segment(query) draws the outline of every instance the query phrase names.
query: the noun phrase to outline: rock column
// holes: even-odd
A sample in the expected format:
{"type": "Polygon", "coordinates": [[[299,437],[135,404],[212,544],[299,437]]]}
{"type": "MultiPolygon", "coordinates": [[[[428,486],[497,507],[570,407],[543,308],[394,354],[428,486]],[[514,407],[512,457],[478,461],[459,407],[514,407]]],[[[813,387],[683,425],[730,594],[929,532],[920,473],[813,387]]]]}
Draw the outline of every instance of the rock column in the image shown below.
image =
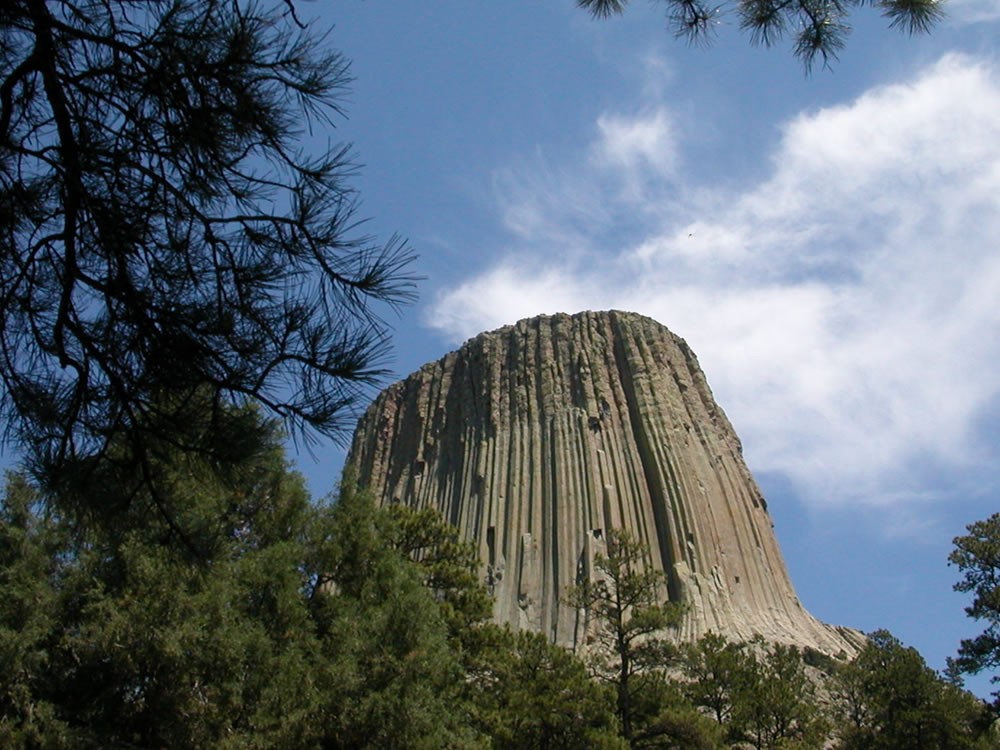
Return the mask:
{"type": "Polygon", "coordinates": [[[691,640],[710,630],[741,640],[760,635],[769,641],[809,646],[831,654],[854,651],[860,642],[856,631],[823,625],[803,609],[789,579],[763,497],[742,458],[740,441],[713,397],[696,358],[684,341],[655,321],[636,314],[613,311],[537,317],[481,335],[382,392],[359,422],[348,461],[381,502],[436,508],[479,546],[485,578],[496,598],[496,621],[545,633],[557,643],[577,647],[585,635],[577,611],[562,602],[567,588],[591,573],[593,559],[610,528],[625,528],[650,548],[654,564],[667,574],[669,598],[688,604],[680,637],[691,640]]]}

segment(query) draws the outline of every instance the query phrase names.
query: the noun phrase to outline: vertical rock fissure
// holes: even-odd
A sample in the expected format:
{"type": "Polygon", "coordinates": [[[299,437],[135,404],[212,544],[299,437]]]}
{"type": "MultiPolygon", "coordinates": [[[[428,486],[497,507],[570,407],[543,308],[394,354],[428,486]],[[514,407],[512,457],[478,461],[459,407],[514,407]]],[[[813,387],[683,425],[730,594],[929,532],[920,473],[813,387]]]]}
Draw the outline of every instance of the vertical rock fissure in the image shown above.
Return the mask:
{"type": "Polygon", "coordinates": [[[680,601],[682,597],[682,588],[675,569],[674,540],[671,540],[664,488],[651,456],[651,447],[639,407],[633,369],[628,363],[624,345],[625,333],[617,316],[611,320],[615,335],[614,352],[617,373],[623,388],[631,430],[637,447],[642,471],[650,497],[662,566],[667,578],[668,595],[671,601],[680,601]]]}
{"type": "Polygon", "coordinates": [[[652,550],[651,565],[667,574],[669,598],[689,603],[680,636],[694,639],[710,629],[741,641],[754,635],[832,653],[856,651],[858,640],[850,630],[838,631],[815,620],[801,607],[787,574],[763,498],[743,460],[739,441],[686,343],[656,322],[635,314],[612,311],[538,317],[479,336],[384,391],[359,421],[347,463],[382,505],[397,502],[440,510],[479,550],[486,570],[482,574],[495,597],[494,616],[498,623],[545,633],[563,646],[584,643],[589,625],[576,609],[562,605],[566,587],[595,574],[592,564],[610,528],[621,527],[652,550]]]}
{"type": "Polygon", "coordinates": [[[552,418],[549,433],[549,467],[551,489],[548,496],[549,500],[546,516],[550,528],[544,530],[543,545],[546,552],[543,573],[544,577],[542,595],[543,601],[553,606],[546,606],[543,615],[544,626],[552,631],[548,634],[554,638],[559,606],[558,586],[559,576],[559,524],[560,520],[559,507],[562,487],[569,487],[565,476],[561,476],[559,456],[557,452],[557,441],[555,433],[558,429],[559,421],[552,418]]]}

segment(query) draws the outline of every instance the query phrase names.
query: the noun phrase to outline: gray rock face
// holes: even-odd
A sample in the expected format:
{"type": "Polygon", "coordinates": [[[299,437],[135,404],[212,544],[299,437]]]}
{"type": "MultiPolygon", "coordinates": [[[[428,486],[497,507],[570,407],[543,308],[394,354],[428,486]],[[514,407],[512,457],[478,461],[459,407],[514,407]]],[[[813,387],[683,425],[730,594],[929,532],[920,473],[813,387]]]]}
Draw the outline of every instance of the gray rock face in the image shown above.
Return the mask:
{"type": "Polygon", "coordinates": [[[348,462],[356,468],[361,485],[370,487],[380,502],[435,508],[478,544],[488,583],[496,597],[495,620],[548,634],[555,642],[575,648],[586,640],[586,625],[580,612],[562,602],[567,588],[592,574],[592,563],[609,529],[623,527],[650,547],[654,563],[667,573],[669,599],[688,603],[680,637],[691,640],[710,630],[741,640],[760,634],[768,641],[810,646],[828,653],[854,652],[862,641],[859,632],[822,624],[803,609],[788,577],[765,501],[742,458],[740,442],[722,410],[716,404],[696,358],[685,342],[655,321],[635,314],[613,311],[537,317],[475,337],[458,349],[383,391],[359,422],[348,462]]]}

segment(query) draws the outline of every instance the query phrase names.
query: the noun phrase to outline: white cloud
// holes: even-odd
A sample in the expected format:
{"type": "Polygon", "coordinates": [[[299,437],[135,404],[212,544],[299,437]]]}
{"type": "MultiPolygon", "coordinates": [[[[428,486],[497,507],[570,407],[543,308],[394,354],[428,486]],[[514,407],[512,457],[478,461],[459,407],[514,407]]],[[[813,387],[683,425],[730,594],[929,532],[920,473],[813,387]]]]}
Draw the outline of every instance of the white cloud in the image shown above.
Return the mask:
{"type": "Polygon", "coordinates": [[[447,331],[457,339],[467,338],[483,330],[496,328],[525,316],[507,317],[513,311],[532,310],[531,315],[574,309],[581,299],[592,297],[595,291],[586,279],[579,281],[554,268],[539,268],[529,276],[525,276],[523,265],[503,264],[450,291],[444,304],[436,305],[429,322],[433,327],[447,331]]]}
{"type": "Polygon", "coordinates": [[[676,155],[672,124],[665,108],[659,107],[652,111],[633,116],[604,113],[596,120],[600,137],[594,148],[596,161],[624,171],[629,182],[637,182],[647,175],[668,178],[673,176],[676,155]]]}
{"type": "Polygon", "coordinates": [[[920,471],[932,465],[954,472],[981,465],[991,449],[976,442],[977,419],[1000,395],[1000,252],[1000,149],[1000,73],[991,65],[951,54],[904,83],[872,89],[848,104],[800,115],[784,125],[768,179],[740,190],[683,186],[675,181],[680,153],[668,111],[657,103],[632,117],[607,113],[599,119],[591,156],[547,179],[541,192],[530,178],[510,185],[505,215],[531,214],[532,222],[521,221],[520,245],[497,266],[463,282],[437,299],[429,323],[457,339],[537,313],[614,307],[637,310],[660,320],[692,343],[719,398],[743,438],[753,469],[784,473],[815,503],[863,502],[887,505],[927,501],[918,488],[920,471]],[[572,210],[545,210],[561,205],[559,195],[568,195],[572,210]],[[616,216],[629,218],[630,232],[622,232],[616,216]]]}
{"type": "Polygon", "coordinates": [[[1000,18],[1000,2],[996,0],[949,0],[945,7],[949,20],[961,25],[996,21],[1000,18]]]}

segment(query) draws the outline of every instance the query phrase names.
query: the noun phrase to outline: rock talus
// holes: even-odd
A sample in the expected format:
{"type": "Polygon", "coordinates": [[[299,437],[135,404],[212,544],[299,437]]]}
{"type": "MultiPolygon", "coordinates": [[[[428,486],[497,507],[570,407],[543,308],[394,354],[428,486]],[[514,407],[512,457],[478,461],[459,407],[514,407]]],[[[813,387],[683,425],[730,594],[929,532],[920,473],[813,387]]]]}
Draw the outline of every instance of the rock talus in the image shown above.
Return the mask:
{"type": "Polygon", "coordinates": [[[379,502],[436,508],[478,545],[487,581],[495,597],[496,621],[545,633],[557,643],[575,648],[587,637],[581,613],[563,602],[567,588],[593,573],[593,560],[610,528],[624,528],[650,548],[654,563],[667,573],[667,596],[688,606],[679,637],[691,640],[710,630],[742,641],[758,634],[769,641],[809,646],[831,654],[858,650],[860,633],[820,623],[803,608],[788,577],[765,501],[742,457],[739,439],[713,397],[696,358],[685,342],[658,323],[636,314],[613,311],[536,317],[481,335],[382,392],[359,422],[348,461],[379,502]]]}

